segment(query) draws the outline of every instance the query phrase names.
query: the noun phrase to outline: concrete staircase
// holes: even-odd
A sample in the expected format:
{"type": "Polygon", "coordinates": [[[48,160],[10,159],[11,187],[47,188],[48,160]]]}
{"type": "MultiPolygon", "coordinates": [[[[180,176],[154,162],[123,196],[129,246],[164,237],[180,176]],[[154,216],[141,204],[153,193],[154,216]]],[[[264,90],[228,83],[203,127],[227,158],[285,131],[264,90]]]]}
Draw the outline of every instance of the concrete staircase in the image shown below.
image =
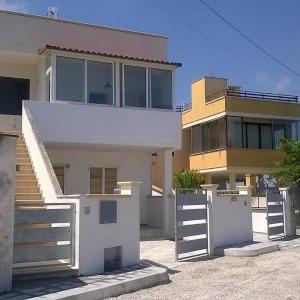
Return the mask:
{"type": "Polygon", "coordinates": [[[29,154],[23,136],[20,134],[17,141],[16,156],[16,183],[15,204],[18,205],[26,204],[39,205],[44,205],[44,200],[35,174],[29,154]]]}

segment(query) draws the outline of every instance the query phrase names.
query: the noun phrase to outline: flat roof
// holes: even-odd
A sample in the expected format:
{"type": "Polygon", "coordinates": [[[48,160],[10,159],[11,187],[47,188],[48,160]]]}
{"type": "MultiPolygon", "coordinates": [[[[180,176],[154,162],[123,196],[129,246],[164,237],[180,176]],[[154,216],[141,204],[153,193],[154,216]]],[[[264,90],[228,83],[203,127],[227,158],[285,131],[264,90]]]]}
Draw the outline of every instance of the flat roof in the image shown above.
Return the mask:
{"type": "Polygon", "coordinates": [[[73,24],[97,28],[101,29],[105,29],[124,32],[137,34],[142,35],[151,36],[166,39],[168,39],[168,37],[163,35],[148,33],[131,30],[117,28],[95,24],[86,23],[84,22],[71,20],[63,19],[58,19],[40,15],[36,15],[24,13],[19,12],[2,10],[0,8],[0,13],[5,13],[9,14],[16,15],[33,18],[37,18],[57,22],[73,24]]]}
{"type": "Polygon", "coordinates": [[[56,46],[47,44],[44,48],[39,50],[39,54],[43,54],[46,50],[55,50],[68,52],[84,54],[94,55],[113,58],[119,59],[123,59],[132,60],[151,63],[163,64],[177,67],[181,67],[182,65],[181,63],[173,62],[169,62],[165,60],[155,60],[143,58],[127,56],[113,54],[109,53],[105,53],[80,49],[75,49],[56,46]]]}

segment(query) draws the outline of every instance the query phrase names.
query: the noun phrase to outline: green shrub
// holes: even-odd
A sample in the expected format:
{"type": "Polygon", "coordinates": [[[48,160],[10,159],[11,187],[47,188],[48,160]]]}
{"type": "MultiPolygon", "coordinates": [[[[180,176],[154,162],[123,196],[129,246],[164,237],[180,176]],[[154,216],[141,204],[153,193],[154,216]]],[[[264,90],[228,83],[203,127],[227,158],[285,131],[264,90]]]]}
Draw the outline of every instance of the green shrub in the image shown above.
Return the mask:
{"type": "Polygon", "coordinates": [[[182,169],[177,171],[176,171],[173,177],[173,184],[175,188],[181,188],[190,189],[199,188],[200,186],[202,177],[201,176],[197,170],[188,170],[182,169]]]}
{"type": "Polygon", "coordinates": [[[285,151],[285,157],[281,160],[275,162],[275,165],[282,170],[272,176],[274,178],[275,178],[279,186],[283,186],[288,187],[288,186],[295,187],[300,187],[300,141],[293,141],[283,138],[280,141],[280,150],[285,151]]]}

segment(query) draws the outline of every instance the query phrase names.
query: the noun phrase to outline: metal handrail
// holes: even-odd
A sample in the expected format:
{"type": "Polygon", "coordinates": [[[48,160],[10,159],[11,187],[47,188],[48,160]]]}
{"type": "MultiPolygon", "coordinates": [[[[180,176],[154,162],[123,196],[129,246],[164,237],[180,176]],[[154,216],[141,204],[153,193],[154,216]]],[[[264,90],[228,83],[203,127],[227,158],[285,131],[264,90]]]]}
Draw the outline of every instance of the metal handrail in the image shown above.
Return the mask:
{"type": "Polygon", "coordinates": [[[249,91],[226,89],[225,89],[206,97],[206,102],[210,101],[226,96],[245,98],[257,99],[264,100],[270,100],[287,102],[296,103],[298,102],[298,96],[283,94],[268,93],[249,91]]]}
{"type": "Polygon", "coordinates": [[[192,109],[192,104],[190,103],[186,103],[188,104],[184,104],[177,106],[176,105],[176,110],[177,112],[181,112],[181,113],[192,109]]]}

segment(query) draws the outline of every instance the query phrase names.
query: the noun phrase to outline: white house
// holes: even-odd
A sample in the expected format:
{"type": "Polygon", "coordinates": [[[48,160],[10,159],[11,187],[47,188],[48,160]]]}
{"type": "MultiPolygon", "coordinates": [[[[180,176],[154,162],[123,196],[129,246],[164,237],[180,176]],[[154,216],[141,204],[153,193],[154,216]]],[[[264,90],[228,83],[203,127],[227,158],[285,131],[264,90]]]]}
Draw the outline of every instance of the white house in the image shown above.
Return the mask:
{"type": "Polygon", "coordinates": [[[160,223],[166,235],[173,231],[170,216],[172,206],[168,196],[172,190],[172,152],[181,147],[181,133],[180,116],[175,107],[175,70],[180,64],[167,61],[167,37],[161,36],[20,13],[0,11],[0,132],[16,133],[20,136],[17,142],[16,155],[15,213],[14,221],[15,229],[9,237],[13,242],[14,250],[12,270],[15,275],[27,274],[32,266],[36,273],[51,269],[57,271],[67,267],[79,275],[101,273],[112,266],[124,267],[139,262],[139,224],[152,224],[161,215],[160,223]],[[155,214],[151,205],[152,183],[152,155],[158,152],[163,153],[162,167],[164,190],[159,212],[155,214]],[[46,261],[42,269],[41,260],[46,261]]]}
{"type": "MultiPolygon", "coordinates": [[[[101,26],[12,12],[0,11],[0,89],[1,93],[0,112],[0,131],[21,131],[22,99],[30,114],[59,180],[63,194],[98,194],[113,193],[117,181],[141,181],[140,212],[140,224],[148,224],[147,196],[151,195],[151,157],[153,153],[163,152],[165,157],[164,190],[166,196],[171,190],[171,152],[181,146],[180,115],[175,110],[175,69],[181,65],[167,61],[167,38],[163,36],[110,28],[101,26]]],[[[37,175],[35,157],[31,155],[32,163],[37,175]]],[[[48,201],[45,191],[41,188],[44,199],[48,201]]],[[[40,185],[43,179],[37,178],[40,185]]],[[[169,225],[165,223],[165,232],[169,225]]]]}

